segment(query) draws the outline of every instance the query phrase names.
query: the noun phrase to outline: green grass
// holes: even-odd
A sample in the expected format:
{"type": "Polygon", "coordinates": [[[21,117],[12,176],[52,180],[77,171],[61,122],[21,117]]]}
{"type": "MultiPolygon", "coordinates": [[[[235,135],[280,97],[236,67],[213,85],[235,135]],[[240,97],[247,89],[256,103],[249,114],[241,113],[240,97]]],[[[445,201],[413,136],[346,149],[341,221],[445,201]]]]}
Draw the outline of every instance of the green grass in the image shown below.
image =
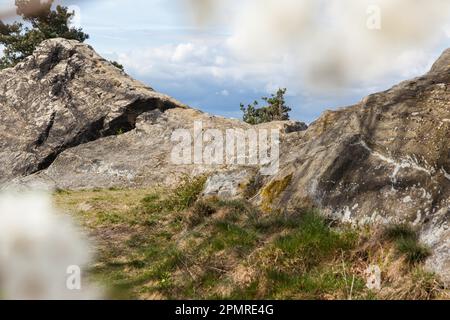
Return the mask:
{"type": "MultiPolygon", "coordinates": [[[[110,298],[169,299],[349,299],[366,299],[378,297],[378,293],[372,292],[365,287],[363,270],[358,266],[372,263],[368,259],[375,254],[359,247],[361,239],[365,239],[359,231],[345,226],[332,227],[330,222],[316,211],[300,210],[288,213],[278,212],[264,213],[245,200],[222,201],[217,199],[198,200],[206,178],[185,180],[176,190],[98,190],[87,192],[60,192],[55,195],[58,204],[65,208],[72,208],[76,218],[95,235],[99,242],[97,259],[90,272],[90,277],[110,288],[110,298]],[[81,202],[84,210],[78,209],[81,202]]],[[[393,243],[401,256],[405,256],[418,266],[428,252],[418,244],[418,238],[413,229],[407,226],[391,226],[383,232],[383,241],[393,243]]],[[[414,297],[436,297],[434,278],[430,274],[429,278],[416,276],[414,297]]],[[[405,289],[406,298],[409,292],[405,289]]]]}
{"type": "Polygon", "coordinates": [[[410,225],[406,224],[393,224],[385,227],[383,231],[383,237],[388,240],[391,241],[395,241],[401,239],[417,239],[417,234],[416,232],[410,225]]]}
{"type": "Polygon", "coordinates": [[[328,294],[335,294],[341,292],[342,296],[350,297],[350,294],[363,292],[365,284],[364,280],[359,277],[352,279],[348,279],[340,272],[335,272],[326,268],[322,268],[308,273],[293,275],[289,273],[282,272],[275,270],[269,270],[267,276],[271,284],[271,290],[270,294],[273,299],[293,299],[297,298],[306,299],[317,299],[317,297],[322,297],[328,294]]]}
{"type": "Polygon", "coordinates": [[[388,240],[395,243],[396,249],[399,254],[403,255],[410,264],[417,264],[425,261],[431,254],[430,249],[424,245],[420,243],[418,234],[411,225],[403,224],[395,224],[393,225],[387,226],[383,232],[383,236],[388,240]]]}
{"type": "Polygon", "coordinates": [[[313,265],[341,250],[349,250],[355,247],[357,238],[357,234],[350,231],[340,233],[333,230],[326,224],[326,220],[315,212],[308,212],[301,218],[299,227],[293,232],[285,236],[280,237],[275,243],[275,246],[283,252],[284,256],[288,258],[295,257],[300,257],[309,265],[313,265]]]}
{"type": "Polygon", "coordinates": [[[167,197],[162,197],[157,194],[151,194],[145,197],[142,201],[143,208],[147,213],[164,212],[179,212],[187,209],[196,203],[204,187],[207,178],[203,176],[202,177],[192,178],[185,178],[176,189],[174,189],[167,197]]]}
{"type": "MultiPolygon", "coordinates": [[[[150,235],[136,234],[126,241],[129,257],[127,263],[119,264],[107,263],[95,271],[96,275],[108,273],[111,277],[105,281],[111,281],[116,289],[129,289],[135,292],[146,283],[152,283],[152,290],[171,298],[200,298],[206,295],[215,296],[209,292],[229,281],[226,276],[232,266],[246,259],[249,254],[259,248],[265,254],[269,255],[276,250],[281,250],[283,254],[279,261],[289,263],[291,258],[296,261],[301,257],[303,264],[307,263],[313,267],[330,258],[340,250],[351,248],[354,239],[346,233],[343,235],[330,229],[325,219],[313,212],[288,215],[261,216],[258,210],[245,201],[213,201],[200,205],[193,205],[192,210],[203,217],[203,223],[192,224],[188,219],[184,225],[176,226],[177,215],[162,215],[158,213],[149,214],[159,218],[159,228],[157,223],[150,228],[150,235]],[[183,250],[176,247],[176,237],[184,229],[187,233],[183,236],[190,241],[183,250]],[[200,265],[202,269],[196,276],[196,281],[179,280],[174,274],[180,272],[184,274],[183,279],[191,278],[190,269],[195,270],[200,265]],[[223,211],[220,218],[214,218],[215,211],[223,211]],[[193,296],[182,296],[188,292],[193,296]],[[269,237],[274,238],[267,243],[269,237]]],[[[148,204],[162,199],[155,195],[149,195],[142,201],[143,215],[148,216],[148,204]]],[[[271,287],[279,289],[267,293],[270,298],[284,293],[278,293],[285,285],[282,278],[278,283],[271,283],[271,287]]],[[[219,297],[226,299],[238,297],[242,294],[248,295],[254,288],[250,286],[241,293],[235,291],[219,297]]],[[[313,274],[306,274],[301,277],[311,278],[313,274]]],[[[289,274],[289,277],[299,277],[299,274],[289,274]]],[[[109,260],[113,257],[105,257],[104,260],[109,260]]],[[[296,285],[299,291],[303,287],[296,285]]]]}
{"type": "MultiPolygon", "coordinates": [[[[341,258],[347,261],[349,252],[356,247],[358,238],[356,232],[349,229],[338,231],[329,227],[327,220],[316,212],[310,211],[296,217],[292,220],[279,218],[273,221],[278,225],[286,227],[289,231],[285,234],[278,237],[265,253],[270,261],[273,255],[277,255],[277,265],[267,267],[266,276],[270,284],[268,294],[270,298],[279,299],[289,299],[293,298],[312,299],[338,292],[344,293],[350,285],[344,275],[340,273],[334,274],[328,264],[341,258]]],[[[362,290],[361,279],[358,278],[358,287],[353,286],[355,292],[362,290]]]]}
{"type": "Polygon", "coordinates": [[[190,226],[193,227],[197,226],[205,220],[205,218],[209,217],[215,213],[216,209],[210,202],[201,200],[194,204],[192,211],[192,214],[189,220],[190,226]]]}
{"type": "Polygon", "coordinates": [[[396,244],[398,252],[406,257],[407,261],[411,264],[415,264],[423,262],[431,255],[430,249],[424,245],[420,244],[416,239],[408,238],[405,238],[397,240],[396,244]]]}
{"type": "Polygon", "coordinates": [[[240,250],[246,250],[250,249],[254,247],[256,243],[258,238],[258,234],[252,230],[249,230],[241,227],[236,224],[221,221],[216,223],[215,228],[214,236],[210,240],[211,246],[217,251],[224,250],[228,248],[232,248],[240,250]]]}

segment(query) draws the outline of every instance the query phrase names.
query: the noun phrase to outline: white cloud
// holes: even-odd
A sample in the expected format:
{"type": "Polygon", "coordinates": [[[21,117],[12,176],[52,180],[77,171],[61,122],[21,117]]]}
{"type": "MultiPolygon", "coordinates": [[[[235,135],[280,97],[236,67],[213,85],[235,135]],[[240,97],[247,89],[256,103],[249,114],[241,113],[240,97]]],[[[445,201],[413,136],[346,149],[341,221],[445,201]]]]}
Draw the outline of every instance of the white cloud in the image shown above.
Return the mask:
{"type": "Polygon", "coordinates": [[[208,58],[209,50],[207,46],[199,45],[195,45],[192,43],[182,43],[178,45],[175,48],[171,59],[174,63],[192,63],[196,61],[200,63],[207,62],[208,58]]]}
{"type": "MultiPolygon", "coordinates": [[[[441,38],[445,24],[450,21],[450,2],[446,0],[412,1],[408,0],[348,0],[344,2],[331,0],[243,0],[238,3],[239,8],[238,13],[228,22],[232,32],[227,44],[242,61],[270,62],[283,60],[288,70],[286,76],[290,78],[290,83],[300,86],[305,84],[312,88],[339,88],[357,85],[373,85],[396,74],[404,74],[405,69],[423,72],[430,56],[424,56],[424,52],[429,54],[441,38]],[[379,18],[380,29],[368,29],[368,19],[379,18]],[[379,8],[380,17],[373,15],[379,12],[367,8],[379,8]]],[[[214,0],[196,2],[195,10],[203,10],[203,16],[212,11],[216,15],[222,8],[224,1],[214,0]]]]}
{"type": "MultiPolygon", "coordinates": [[[[135,47],[116,55],[118,61],[123,64],[130,73],[160,90],[176,94],[177,98],[198,107],[211,107],[220,104],[235,108],[236,99],[246,102],[274,92],[279,87],[286,87],[290,96],[296,96],[302,103],[302,112],[317,115],[322,108],[356,102],[369,93],[387,88],[397,82],[425,73],[450,35],[450,1],[444,0],[414,1],[406,0],[348,0],[344,3],[333,0],[226,0],[209,0],[203,11],[202,32],[196,24],[192,31],[185,33],[177,38],[135,47]],[[379,5],[381,15],[380,30],[367,29],[368,5],[379,5]],[[210,26],[216,20],[220,20],[221,28],[215,29],[210,26]],[[228,96],[222,94],[223,88],[227,88],[228,96]],[[313,112],[304,108],[318,108],[313,112]]],[[[198,6],[202,6],[202,1],[191,0],[198,6]]]]}
{"type": "Polygon", "coordinates": [[[225,57],[221,56],[217,56],[215,59],[215,64],[221,66],[225,64],[227,60],[226,59],[225,57]]]}
{"type": "Polygon", "coordinates": [[[291,92],[299,94],[307,90],[330,93],[357,88],[384,87],[395,79],[403,79],[421,74],[429,67],[431,57],[437,55],[432,51],[450,18],[450,2],[443,0],[416,1],[402,0],[347,0],[345,5],[338,1],[294,0],[247,0],[226,2],[217,0],[194,1],[196,10],[205,16],[217,17],[224,10],[224,3],[236,13],[233,17],[222,18],[231,34],[195,40],[147,49],[137,49],[119,56],[119,61],[136,74],[158,76],[164,79],[172,78],[176,81],[197,80],[239,84],[259,91],[272,92],[278,87],[288,87],[291,92]],[[368,11],[369,5],[380,7],[380,30],[367,29],[367,20],[373,16],[373,11],[368,11]]]}
{"type": "Polygon", "coordinates": [[[183,62],[193,53],[194,49],[194,45],[191,43],[188,43],[184,44],[180,44],[176,47],[174,52],[172,56],[172,60],[175,62],[183,62]]]}
{"type": "Polygon", "coordinates": [[[250,87],[263,87],[269,74],[274,77],[276,72],[274,69],[283,67],[281,63],[242,61],[235,58],[225,44],[220,42],[216,42],[198,41],[198,42],[181,43],[176,45],[169,45],[158,47],[132,50],[118,55],[118,61],[126,67],[131,73],[146,76],[150,75],[160,77],[164,79],[172,79],[175,81],[183,81],[189,79],[201,79],[206,80],[210,79],[221,82],[235,82],[243,84],[250,81],[250,87]]]}

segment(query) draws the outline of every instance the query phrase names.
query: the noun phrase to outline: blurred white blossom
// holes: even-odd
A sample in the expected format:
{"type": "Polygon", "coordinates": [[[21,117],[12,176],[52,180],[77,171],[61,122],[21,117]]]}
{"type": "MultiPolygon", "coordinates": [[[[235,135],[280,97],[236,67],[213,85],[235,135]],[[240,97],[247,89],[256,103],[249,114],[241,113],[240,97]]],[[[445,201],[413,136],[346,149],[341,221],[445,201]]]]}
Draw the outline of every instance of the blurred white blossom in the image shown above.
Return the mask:
{"type": "Polygon", "coordinates": [[[79,231],[68,217],[56,211],[53,207],[50,195],[42,193],[15,193],[9,192],[0,194],[0,297],[8,299],[94,299],[100,297],[100,291],[94,290],[83,280],[83,274],[73,273],[73,266],[78,266],[81,270],[90,262],[90,253],[88,244],[79,231]],[[74,277],[80,276],[80,286],[68,287],[68,280],[78,280],[74,277]]]}

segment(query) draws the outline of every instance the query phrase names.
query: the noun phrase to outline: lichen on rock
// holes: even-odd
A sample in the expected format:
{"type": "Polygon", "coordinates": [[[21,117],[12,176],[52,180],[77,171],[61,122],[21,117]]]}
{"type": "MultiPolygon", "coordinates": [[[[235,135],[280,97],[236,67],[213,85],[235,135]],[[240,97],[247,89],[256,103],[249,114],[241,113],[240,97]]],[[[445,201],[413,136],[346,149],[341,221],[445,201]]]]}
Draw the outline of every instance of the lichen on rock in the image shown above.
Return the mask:
{"type": "Polygon", "coordinates": [[[291,183],[293,176],[292,174],[286,176],[280,180],[275,180],[268,183],[262,190],[260,195],[261,199],[260,205],[263,211],[268,212],[273,209],[273,205],[274,203],[284,191],[288,188],[291,183]]]}

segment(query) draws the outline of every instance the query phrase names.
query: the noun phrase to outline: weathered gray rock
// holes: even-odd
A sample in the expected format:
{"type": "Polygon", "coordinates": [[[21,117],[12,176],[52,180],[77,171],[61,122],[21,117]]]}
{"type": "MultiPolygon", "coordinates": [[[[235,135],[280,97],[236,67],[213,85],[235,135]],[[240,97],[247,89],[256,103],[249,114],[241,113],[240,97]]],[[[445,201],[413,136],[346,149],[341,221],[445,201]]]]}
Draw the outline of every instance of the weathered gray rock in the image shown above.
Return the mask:
{"type": "Polygon", "coordinates": [[[130,78],[94,52],[88,45],[62,39],[53,39],[44,42],[32,55],[15,67],[0,72],[0,164],[0,184],[21,176],[26,176],[47,168],[64,150],[107,136],[134,129],[136,120],[144,112],[156,109],[164,110],[175,107],[185,107],[180,103],[159,93],[130,78]]]}
{"type": "MultiPolygon", "coordinates": [[[[241,127],[246,129],[247,125],[237,121],[211,116],[193,109],[173,108],[164,112],[157,110],[144,113],[137,118],[135,129],[123,134],[106,137],[71,148],[61,153],[49,167],[35,175],[32,180],[54,181],[55,188],[66,189],[84,189],[118,187],[147,187],[159,185],[164,186],[175,186],[183,176],[195,176],[212,173],[218,170],[230,169],[234,166],[199,164],[181,164],[173,163],[171,156],[175,143],[170,140],[175,130],[186,129],[192,133],[194,121],[202,121],[204,129],[213,128],[221,130],[226,128],[241,127]]],[[[19,184],[28,183],[21,177],[19,184]]]]}
{"type": "Polygon", "coordinates": [[[336,111],[326,112],[301,135],[289,135],[283,144],[281,171],[266,186],[283,185],[287,187],[273,197],[266,189],[261,191],[258,201],[264,207],[284,208],[290,210],[300,207],[316,206],[320,208],[329,215],[346,222],[357,224],[407,222],[414,224],[422,231],[422,239],[434,249],[434,255],[428,263],[429,267],[439,273],[450,282],[450,235],[448,211],[450,204],[450,50],[446,50],[427,75],[400,84],[389,90],[369,96],[357,105],[336,111]]]}
{"type": "MultiPolygon", "coordinates": [[[[52,39],[42,43],[35,53],[14,68],[0,72],[0,104],[2,108],[0,112],[0,146],[0,184],[3,188],[16,187],[66,188],[70,189],[114,187],[139,187],[160,184],[173,186],[182,175],[194,175],[235,168],[231,165],[212,165],[204,164],[178,165],[171,162],[171,152],[174,146],[171,137],[175,130],[184,128],[192,131],[195,121],[201,121],[205,130],[210,128],[223,131],[240,128],[246,130],[252,127],[242,122],[209,115],[189,108],[169,97],[156,92],[131,78],[102,58],[88,45],[63,39],[52,39]]],[[[289,121],[262,125],[261,128],[276,128],[285,134],[304,130],[308,127],[302,123],[289,121]]]]}
{"type": "Polygon", "coordinates": [[[210,176],[207,181],[205,187],[203,194],[203,197],[207,198],[216,196],[222,199],[229,199],[242,198],[244,195],[246,189],[250,183],[255,174],[252,170],[245,170],[240,170],[230,171],[215,173],[210,176]]]}

